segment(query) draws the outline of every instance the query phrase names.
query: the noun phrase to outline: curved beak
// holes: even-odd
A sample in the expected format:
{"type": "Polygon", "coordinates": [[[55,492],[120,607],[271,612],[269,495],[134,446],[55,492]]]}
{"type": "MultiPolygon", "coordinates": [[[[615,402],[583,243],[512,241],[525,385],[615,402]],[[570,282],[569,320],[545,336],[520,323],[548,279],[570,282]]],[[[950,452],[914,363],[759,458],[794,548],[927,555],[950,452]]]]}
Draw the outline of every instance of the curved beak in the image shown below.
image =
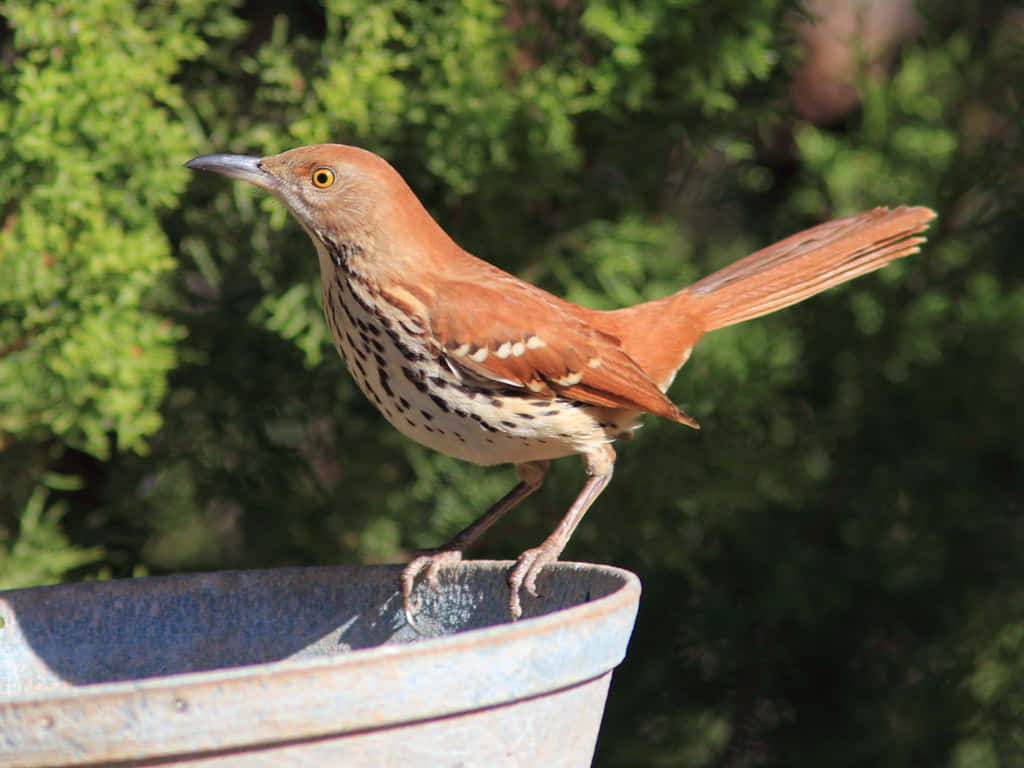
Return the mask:
{"type": "Polygon", "coordinates": [[[277,190],[277,181],[275,177],[262,169],[260,165],[261,158],[245,155],[223,154],[210,154],[196,157],[184,164],[186,168],[212,172],[236,179],[249,182],[269,190],[277,190]]]}

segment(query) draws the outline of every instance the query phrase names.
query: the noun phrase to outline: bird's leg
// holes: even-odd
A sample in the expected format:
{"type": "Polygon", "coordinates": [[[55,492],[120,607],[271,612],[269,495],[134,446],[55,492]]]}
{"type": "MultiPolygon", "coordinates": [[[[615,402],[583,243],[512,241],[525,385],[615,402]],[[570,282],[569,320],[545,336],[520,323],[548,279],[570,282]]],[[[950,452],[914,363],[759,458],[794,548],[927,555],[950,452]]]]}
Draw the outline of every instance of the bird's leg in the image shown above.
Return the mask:
{"type": "Polygon", "coordinates": [[[442,547],[421,551],[403,570],[401,576],[401,588],[404,613],[409,624],[414,625],[413,616],[415,609],[412,598],[416,580],[422,572],[426,581],[432,588],[438,588],[438,575],[442,569],[455,567],[461,561],[464,551],[507,512],[540,487],[550,463],[546,460],[516,464],[516,471],[519,481],[516,486],[478,518],[442,547]]]}
{"type": "Polygon", "coordinates": [[[534,597],[538,596],[536,580],[544,566],[556,562],[582,518],[590,506],[611,480],[616,455],[610,444],[602,444],[599,450],[585,456],[585,465],[589,478],[564,517],[540,546],[527,550],[520,555],[515,566],[510,571],[507,578],[510,590],[509,611],[514,621],[522,615],[519,591],[523,588],[534,597]]]}

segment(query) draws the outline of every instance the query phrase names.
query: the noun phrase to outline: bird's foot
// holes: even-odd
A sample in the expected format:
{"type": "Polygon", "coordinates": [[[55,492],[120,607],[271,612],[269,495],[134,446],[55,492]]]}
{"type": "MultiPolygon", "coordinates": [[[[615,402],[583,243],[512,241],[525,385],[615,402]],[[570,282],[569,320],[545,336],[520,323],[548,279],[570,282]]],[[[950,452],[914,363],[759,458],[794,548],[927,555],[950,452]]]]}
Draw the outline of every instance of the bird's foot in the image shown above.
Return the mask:
{"type": "Polygon", "coordinates": [[[519,593],[522,588],[534,597],[539,597],[536,584],[539,575],[544,567],[557,561],[561,549],[546,542],[540,546],[524,551],[519,557],[516,564],[508,573],[507,580],[510,591],[509,600],[509,612],[513,620],[517,620],[523,615],[519,593]]]}
{"type": "Polygon", "coordinates": [[[400,577],[403,608],[406,621],[412,628],[417,629],[414,617],[416,609],[413,599],[413,594],[417,580],[422,573],[426,584],[433,590],[437,592],[440,588],[439,575],[441,571],[456,568],[462,559],[462,550],[449,548],[422,550],[403,570],[400,577]]]}

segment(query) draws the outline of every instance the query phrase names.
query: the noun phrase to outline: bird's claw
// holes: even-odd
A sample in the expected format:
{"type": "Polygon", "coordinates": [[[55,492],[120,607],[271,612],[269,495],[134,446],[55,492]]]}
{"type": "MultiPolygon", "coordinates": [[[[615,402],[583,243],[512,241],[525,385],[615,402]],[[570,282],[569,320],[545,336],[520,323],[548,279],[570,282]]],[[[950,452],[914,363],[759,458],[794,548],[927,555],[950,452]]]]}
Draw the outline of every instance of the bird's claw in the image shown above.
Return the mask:
{"type": "Polygon", "coordinates": [[[439,548],[441,549],[425,550],[407,564],[400,576],[403,611],[406,621],[410,626],[419,631],[415,618],[417,607],[414,602],[413,596],[417,580],[422,573],[426,584],[435,592],[440,590],[440,584],[439,575],[442,570],[453,569],[462,561],[462,550],[439,548]]]}
{"type": "Polygon", "coordinates": [[[539,597],[536,583],[538,577],[545,566],[557,561],[559,553],[552,548],[541,546],[524,551],[519,557],[516,564],[508,573],[507,580],[510,592],[509,599],[509,612],[513,620],[518,620],[522,614],[522,609],[519,592],[522,588],[533,597],[539,597]]]}
{"type": "MultiPolygon", "coordinates": [[[[462,550],[440,548],[422,552],[404,567],[400,578],[403,610],[406,621],[415,631],[420,631],[415,618],[417,607],[413,598],[417,581],[421,578],[434,592],[440,589],[440,572],[453,569],[462,561],[462,550]]],[[[544,567],[557,561],[559,553],[555,548],[542,545],[523,552],[507,575],[509,591],[509,614],[514,621],[523,616],[519,590],[524,590],[533,597],[539,597],[537,580],[544,567]]]]}

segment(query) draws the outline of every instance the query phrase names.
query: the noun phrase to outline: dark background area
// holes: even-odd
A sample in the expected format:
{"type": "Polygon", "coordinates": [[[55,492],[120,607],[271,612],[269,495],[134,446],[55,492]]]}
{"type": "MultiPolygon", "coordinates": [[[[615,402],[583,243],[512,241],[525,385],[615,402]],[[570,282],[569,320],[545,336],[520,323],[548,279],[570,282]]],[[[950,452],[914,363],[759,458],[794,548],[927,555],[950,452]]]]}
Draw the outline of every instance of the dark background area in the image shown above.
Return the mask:
{"type": "MultiPolygon", "coordinates": [[[[630,653],[615,677],[595,763],[600,766],[1024,766],[1024,411],[1020,408],[1024,363],[1024,152],[1021,148],[1024,10],[1010,2],[819,0],[804,8],[779,0],[465,3],[335,2],[158,4],[84,0],[3,5],[0,15],[0,587],[190,570],[393,561],[444,541],[512,486],[511,469],[474,467],[430,452],[397,435],[361,396],[326,339],[313,248],[281,206],[256,189],[181,168],[192,155],[213,152],[269,153],[332,140],[372,148],[397,167],[445,229],[470,252],[586,306],[611,308],[666,294],[753,250],[813,224],[877,205],[926,204],[939,213],[922,253],[781,313],[708,335],[669,392],[702,426],[700,433],[650,418],[632,443],[620,445],[616,477],[575,534],[565,558],[616,564],[639,573],[645,590],[630,653]]],[[[547,535],[584,481],[578,460],[558,461],[543,489],[490,532],[474,555],[509,559],[547,535]]]]}

